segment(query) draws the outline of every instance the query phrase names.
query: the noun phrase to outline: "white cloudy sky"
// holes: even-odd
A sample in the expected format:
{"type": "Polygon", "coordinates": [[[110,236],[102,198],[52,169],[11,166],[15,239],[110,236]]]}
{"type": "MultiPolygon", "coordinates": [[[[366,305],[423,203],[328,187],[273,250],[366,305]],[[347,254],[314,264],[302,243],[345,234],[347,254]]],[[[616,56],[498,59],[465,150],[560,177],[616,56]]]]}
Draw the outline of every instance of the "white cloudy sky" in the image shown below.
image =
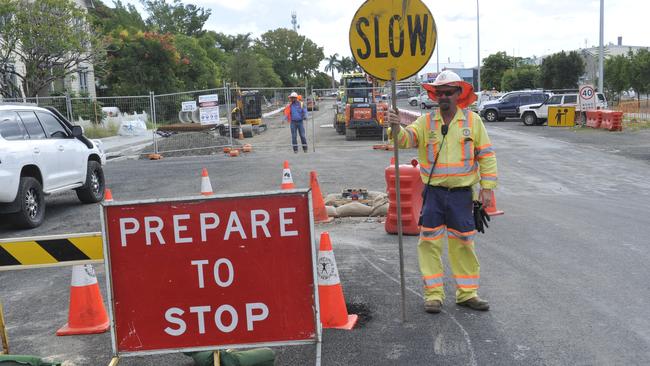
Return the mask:
{"type": "MultiPolygon", "coordinates": [[[[567,50],[597,46],[599,41],[599,0],[479,0],[480,12],[480,50],[482,58],[498,51],[504,51],[511,55],[524,57],[537,56],[567,50]]],[[[326,56],[335,53],[351,57],[348,41],[348,32],[353,15],[364,0],[297,0],[293,1],[277,0],[183,0],[185,4],[190,3],[211,9],[213,13],[206,24],[206,29],[233,34],[250,32],[256,37],[268,30],[282,27],[291,28],[291,11],[298,13],[299,32],[323,47],[326,56]]],[[[435,17],[438,33],[438,48],[440,63],[450,62],[462,62],[467,67],[477,66],[477,45],[476,0],[423,0],[435,17]]],[[[648,26],[650,11],[650,2],[639,0],[605,0],[605,42],[617,43],[617,36],[622,36],[624,45],[650,46],[650,32],[648,26]]],[[[423,71],[436,71],[436,53],[423,71]]]]}

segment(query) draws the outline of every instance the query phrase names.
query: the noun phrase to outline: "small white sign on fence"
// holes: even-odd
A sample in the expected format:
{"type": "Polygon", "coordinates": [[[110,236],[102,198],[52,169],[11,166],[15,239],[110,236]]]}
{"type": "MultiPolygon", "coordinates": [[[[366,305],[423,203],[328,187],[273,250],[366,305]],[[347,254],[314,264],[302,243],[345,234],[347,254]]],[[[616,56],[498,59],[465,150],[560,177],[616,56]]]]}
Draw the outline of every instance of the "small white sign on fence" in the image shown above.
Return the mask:
{"type": "Polygon", "coordinates": [[[219,113],[218,94],[212,94],[208,95],[199,95],[199,104],[200,120],[202,125],[215,124],[219,122],[219,113]]]}
{"type": "Polygon", "coordinates": [[[197,107],[196,102],[197,101],[185,101],[187,102],[182,102],[182,111],[186,112],[190,112],[196,110],[197,107]]]}

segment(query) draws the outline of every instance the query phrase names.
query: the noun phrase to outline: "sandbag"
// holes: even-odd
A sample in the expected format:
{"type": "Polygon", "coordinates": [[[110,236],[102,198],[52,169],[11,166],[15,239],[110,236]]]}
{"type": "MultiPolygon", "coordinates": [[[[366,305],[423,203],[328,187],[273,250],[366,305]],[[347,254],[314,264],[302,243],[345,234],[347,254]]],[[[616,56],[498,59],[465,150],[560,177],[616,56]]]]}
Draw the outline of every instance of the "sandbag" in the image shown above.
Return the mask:
{"type": "Polygon", "coordinates": [[[325,206],[327,211],[327,215],[330,217],[338,217],[338,215],[337,208],[333,206],[325,206]]]}
{"type": "Polygon", "coordinates": [[[118,133],[121,136],[140,136],[145,135],[147,131],[147,127],[145,122],[139,119],[134,120],[122,121],[119,128],[118,133]]]}
{"type": "MultiPolygon", "coordinates": [[[[235,350],[222,351],[220,355],[220,366],[274,366],[275,354],[273,350],[269,348],[255,348],[257,349],[243,350],[239,351],[235,350]]],[[[203,351],[201,352],[186,352],[185,355],[192,357],[196,366],[214,366],[214,351],[203,351]]]]}
{"type": "Polygon", "coordinates": [[[360,216],[370,216],[372,209],[371,207],[358,202],[351,202],[337,208],[337,212],[339,217],[360,216]]]}
{"type": "Polygon", "coordinates": [[[324,202],[326,206],[334,205],[337,200],[341,198],[342,197],[338,194],[329,194],[325,197],[324,202]]]}
{"type": "Polygon", "coordinates": [[[0,366],[60,366],[61,362],[56,361],[46,362],[48,361],[43,361],[40,357],[27,355],[0,355],[0,366]]]}
{"type": "Polygon", "coordinates": [[[388,201],[384,203],[373,207],[370,216],[376,217],[377,216],[387,216],[389,205],[388,201]]]}

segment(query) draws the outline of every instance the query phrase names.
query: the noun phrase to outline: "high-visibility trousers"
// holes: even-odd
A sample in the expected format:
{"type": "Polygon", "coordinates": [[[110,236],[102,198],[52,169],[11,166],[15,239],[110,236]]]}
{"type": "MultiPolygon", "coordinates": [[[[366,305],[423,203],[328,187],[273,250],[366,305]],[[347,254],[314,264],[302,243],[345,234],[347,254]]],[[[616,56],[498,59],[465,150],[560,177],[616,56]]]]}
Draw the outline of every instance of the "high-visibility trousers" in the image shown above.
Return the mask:
{"type": "Polygon", "coordinates": [[[445,296],[443,284],[444,270],[442,259],[442,253],[445,236],[447,237],[449,262],[456,284],[456,302],[461,302],[476,296],[479,287],[480,267],[474,248],[474,238],[476,233],[472,210],[472,193],[471,189],[463,190],[449,190],[445,188],[428,186],[422,214],[422,223],[418,248],[418,257],[424,284],[424,296],[426,300],[444,300],[445,296]]]}

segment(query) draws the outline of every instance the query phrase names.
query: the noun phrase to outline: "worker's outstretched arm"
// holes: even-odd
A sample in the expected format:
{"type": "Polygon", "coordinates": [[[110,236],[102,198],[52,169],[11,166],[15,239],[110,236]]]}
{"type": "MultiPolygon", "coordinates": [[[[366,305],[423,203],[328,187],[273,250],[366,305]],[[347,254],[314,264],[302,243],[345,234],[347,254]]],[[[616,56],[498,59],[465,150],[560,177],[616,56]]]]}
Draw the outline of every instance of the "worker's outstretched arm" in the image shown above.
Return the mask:
{"type": "Polygon", "coordinates": [[[426,115],[420,116],[415,122],[403,128],[400,123],[400,119],[398,113],[390,109],[388,115],[388,119],[390,126],[387,132],[390,140],[393,140],[392,128],[399,128],[398,138],[398,144],[399,148],[414,148],[418,147],[420,142],[424,143],[424,130],[426,126],[426,115]]]}

